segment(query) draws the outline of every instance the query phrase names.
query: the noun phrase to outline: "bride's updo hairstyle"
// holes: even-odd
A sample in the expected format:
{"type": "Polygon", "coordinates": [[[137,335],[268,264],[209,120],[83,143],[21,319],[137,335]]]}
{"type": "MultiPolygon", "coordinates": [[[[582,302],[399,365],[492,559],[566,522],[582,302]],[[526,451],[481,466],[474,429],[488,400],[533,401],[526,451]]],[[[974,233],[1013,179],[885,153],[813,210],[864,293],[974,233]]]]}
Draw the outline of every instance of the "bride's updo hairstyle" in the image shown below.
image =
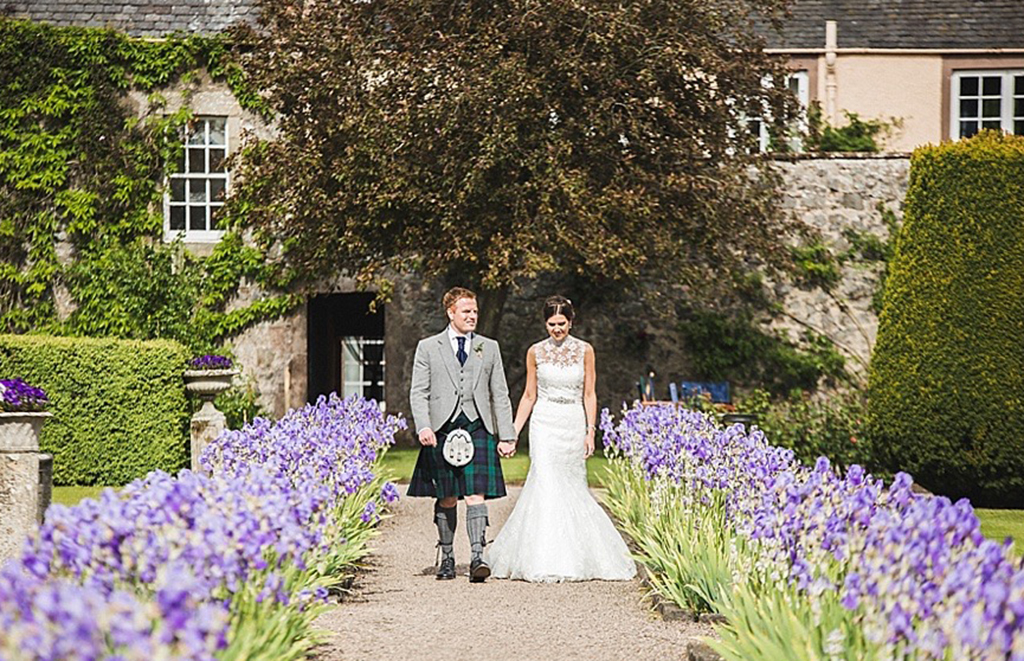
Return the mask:
{"type": "Polygon", "coordinates": [[[569,322],[572,322],[574,318],[574,311],[572,303],[569,299],[559,295],[555,295],[548,298],[545,302],[543,310],[543,317],[545,322],[552,317],[560,314],[566,317],[569,322]]]}

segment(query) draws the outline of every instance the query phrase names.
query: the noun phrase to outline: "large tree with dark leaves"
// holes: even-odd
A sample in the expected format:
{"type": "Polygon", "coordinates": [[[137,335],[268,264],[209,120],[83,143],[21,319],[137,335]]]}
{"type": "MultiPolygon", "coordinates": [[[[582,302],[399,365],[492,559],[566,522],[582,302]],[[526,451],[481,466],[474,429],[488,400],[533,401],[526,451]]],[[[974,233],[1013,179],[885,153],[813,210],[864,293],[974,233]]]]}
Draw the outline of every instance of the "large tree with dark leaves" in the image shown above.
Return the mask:
{"type": "Polygon", "coordinates": [[[698,294],[756,266],[772,270],[786,260],[768,181],[752,151],[744,117],[771,116],[782,126],[792,109],[785,86],[765,82],[785,79],[784,67],[765,53],[750,25],[767,23],[782,10],[783,0],[362,0],[263,0],[260,24],[245,36],[244,70],[275,111],[279,137],[245,150],[232,203],[235,215],[264,241],[280,245],[283,263],[306,283],[344,272],[386,289],[388,275],[410,269],[481,288],[484,331],[494,330],[510,285],[546,272],[582,274],[598,283],[667,278],[698,294]]]}

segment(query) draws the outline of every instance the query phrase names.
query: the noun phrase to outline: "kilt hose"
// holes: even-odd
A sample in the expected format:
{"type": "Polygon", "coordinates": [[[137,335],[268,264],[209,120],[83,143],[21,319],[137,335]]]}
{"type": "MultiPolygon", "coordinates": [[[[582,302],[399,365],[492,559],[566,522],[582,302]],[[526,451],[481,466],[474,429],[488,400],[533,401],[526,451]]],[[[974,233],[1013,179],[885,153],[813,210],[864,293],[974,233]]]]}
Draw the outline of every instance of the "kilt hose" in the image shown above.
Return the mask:
{"type": "Polygon", "coordinates": [[[480,494],[489,499],[504,497],[506,492],[499,456],[497,452],[497,441],[484,427],[480,419],[470,422],[463,412],[456,419],[445,424],[437,433],[437,446],[421,446],[416,466],[406,495],[417,497],[433,497],[439,499],[454,497],[461,499],[468,495],[480,494]],[[474,446],[474,456],[470,463],[462,467],[455,467],[447,463],[442,454],[443,445],[448,432],[455,429],[463,429],[470,433],[474,446]]]}

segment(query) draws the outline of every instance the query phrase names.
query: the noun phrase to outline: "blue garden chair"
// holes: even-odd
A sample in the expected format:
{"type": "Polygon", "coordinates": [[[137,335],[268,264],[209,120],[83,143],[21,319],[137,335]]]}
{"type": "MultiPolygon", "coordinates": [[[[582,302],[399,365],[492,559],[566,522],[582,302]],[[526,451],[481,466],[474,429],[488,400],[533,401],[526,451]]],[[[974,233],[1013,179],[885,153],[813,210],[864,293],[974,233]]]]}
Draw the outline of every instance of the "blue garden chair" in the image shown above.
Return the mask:
{"type": "Polygon", "coordinates": [[[681,381],[678,396],[682,401],[686,401],[701,396],[705,394],[709,395],[712,402],[726,404],[731,403],[731,400],[728,382],[705,382],[681,381]]]}

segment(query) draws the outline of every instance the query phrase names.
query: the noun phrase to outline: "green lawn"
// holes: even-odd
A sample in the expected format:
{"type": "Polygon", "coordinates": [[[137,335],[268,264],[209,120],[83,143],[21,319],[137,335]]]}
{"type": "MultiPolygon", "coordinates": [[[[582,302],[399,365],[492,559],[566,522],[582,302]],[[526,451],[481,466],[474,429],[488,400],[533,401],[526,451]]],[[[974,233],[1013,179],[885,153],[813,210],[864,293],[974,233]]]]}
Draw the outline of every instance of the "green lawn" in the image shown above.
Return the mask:
{"type": "MultiPolygon", "coordinates": [[[[394,447],[389,450],[385,456],[384,463],[398,482],[407,483],[411,478],[418,454],[418,448],[394,447]]],[[[501,460],[503,473],[507,484],[521,485],[525,480],[529,465],[528,455],[520,451],[514,458],[501,460]]],[[[595,456],[587,461],[588,479],[590,486],[595,487],[602,486],[603,468],[607,461],[603,456],[595,456]]]]}
{"type": "Polygon", "coordinates": [[[96,498],[107,487],[101,486],[54,486],[52,492],[52,503],[57,503],[70,506],[76,504],[84,498],[96,498]]]}
{"type": "Polygon", "coordinates": [[[977,509],[975,511],[980,520],[982,533],[989,538],[1001,542],[1007,537],[1015,539],[1015,550],[1018,555],[1024,555],[1024,510],[1011,510],[977,509]]]}

